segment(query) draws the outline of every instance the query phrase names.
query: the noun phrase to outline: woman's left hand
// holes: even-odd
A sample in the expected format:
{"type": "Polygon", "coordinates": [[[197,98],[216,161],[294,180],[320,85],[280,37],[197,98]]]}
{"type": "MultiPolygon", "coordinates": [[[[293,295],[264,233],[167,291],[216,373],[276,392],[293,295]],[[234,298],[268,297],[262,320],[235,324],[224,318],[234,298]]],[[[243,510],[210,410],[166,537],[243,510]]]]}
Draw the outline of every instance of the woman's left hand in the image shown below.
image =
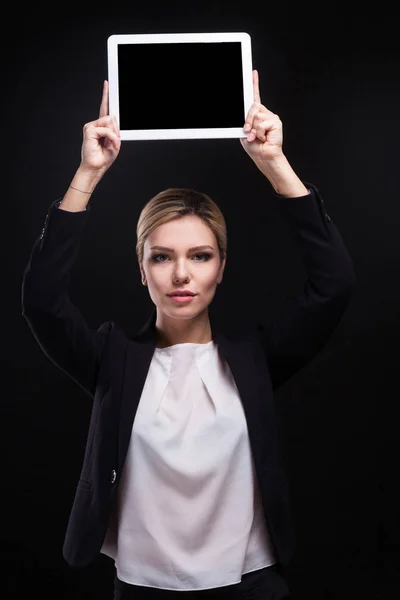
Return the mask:
{"type": "Polygon", "coordinates": [[[259,88],[259,79],[257,70],[253,70],[253,79],[254,101],[249,110],[244,126],[245,133],[247,133],[247,138],[240,138],[241,144],[249,156],[258,164],[261,162],[267,162],[283,156],[282,145],[283,141],[282,124],[280,117],[267,109],[261,102],[259,88]],[[247,124],[249,128],[247,132],[246,128],[247,124]]]}

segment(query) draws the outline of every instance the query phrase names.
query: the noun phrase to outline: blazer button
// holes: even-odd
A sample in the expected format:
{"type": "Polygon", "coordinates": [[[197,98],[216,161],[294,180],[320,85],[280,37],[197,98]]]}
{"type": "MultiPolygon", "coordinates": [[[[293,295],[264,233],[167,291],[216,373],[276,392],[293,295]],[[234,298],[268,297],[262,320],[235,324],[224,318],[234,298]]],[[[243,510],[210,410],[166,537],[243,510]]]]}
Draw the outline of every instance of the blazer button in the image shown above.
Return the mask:
{"type": "Polygon", "coordinates": [[[114,469],[112,472],[111,478],[111,482],[112,484],[115,483],[116,479],[116,472],[114,469]]]}

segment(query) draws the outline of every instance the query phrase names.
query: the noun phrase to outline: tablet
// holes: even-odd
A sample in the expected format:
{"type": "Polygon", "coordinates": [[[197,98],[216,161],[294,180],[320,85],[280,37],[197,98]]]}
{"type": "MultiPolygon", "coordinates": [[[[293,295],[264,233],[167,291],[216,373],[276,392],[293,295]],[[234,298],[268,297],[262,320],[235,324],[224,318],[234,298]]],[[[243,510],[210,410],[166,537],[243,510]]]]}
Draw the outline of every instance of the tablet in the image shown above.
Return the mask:
{"type": "Polygon", "coordinates": [[[194,139],[199,138],[233,138],[248,137],[242,128],[254,99],[253,92],[251,42],[250,34],[243,32],[226,32],[221,33],[127,34],[115,34],[108,37],[107,43],[109,95],[109,113],[116,116],[122,140],[194,139]]]}

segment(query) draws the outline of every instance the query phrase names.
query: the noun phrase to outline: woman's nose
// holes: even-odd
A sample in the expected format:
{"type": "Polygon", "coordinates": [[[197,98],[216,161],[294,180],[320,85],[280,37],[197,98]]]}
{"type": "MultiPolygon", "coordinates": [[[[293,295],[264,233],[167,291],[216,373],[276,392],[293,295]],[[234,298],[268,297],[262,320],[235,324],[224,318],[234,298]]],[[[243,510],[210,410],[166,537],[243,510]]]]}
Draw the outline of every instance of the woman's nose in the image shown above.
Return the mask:
{"type": "Polygon", "coordinates": [[[189,273],[188,269],[186,265],[182,263],[178,264],[177,265],[174,272],[174,279],[186,279],[189,277],[189,273]]]}

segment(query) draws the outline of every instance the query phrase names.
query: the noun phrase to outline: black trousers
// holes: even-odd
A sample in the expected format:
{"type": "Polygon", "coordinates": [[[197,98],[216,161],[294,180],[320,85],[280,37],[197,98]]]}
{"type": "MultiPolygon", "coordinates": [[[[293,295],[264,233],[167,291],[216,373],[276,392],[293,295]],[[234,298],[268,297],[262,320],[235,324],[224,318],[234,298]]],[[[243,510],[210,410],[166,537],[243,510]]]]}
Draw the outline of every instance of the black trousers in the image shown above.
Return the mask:
{"type": "Polygon", "coordinates": [[[290,600],[289,588],[278,564],[275,564],[243,575],[240,583],[211,589],[192,591],[175,591],[129,584],[122,581],[115,574],[114,583],[114,593],[113,600],[229,600],[290,600]]]}

